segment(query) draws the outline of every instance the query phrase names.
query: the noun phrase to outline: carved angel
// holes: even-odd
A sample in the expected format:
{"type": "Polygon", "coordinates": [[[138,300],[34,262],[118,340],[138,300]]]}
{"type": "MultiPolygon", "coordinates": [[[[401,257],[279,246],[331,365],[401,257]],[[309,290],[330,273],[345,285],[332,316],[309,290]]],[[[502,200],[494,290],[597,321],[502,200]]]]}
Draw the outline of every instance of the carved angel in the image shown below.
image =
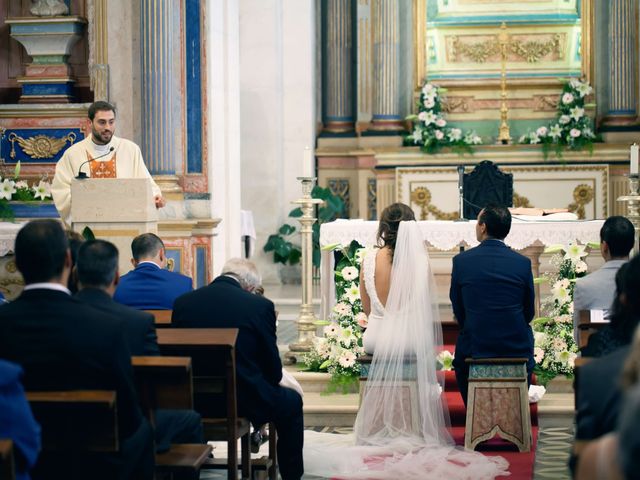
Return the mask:
{"type": "Polygon", "coordinates": [[[24,152],[32,158],[38,159],[45,158],[52,158],[64,147],[67,141],[67,137],[59,138],[49,137],[45,135],[38,135],[28,138],[15,137],[24,152]]]}

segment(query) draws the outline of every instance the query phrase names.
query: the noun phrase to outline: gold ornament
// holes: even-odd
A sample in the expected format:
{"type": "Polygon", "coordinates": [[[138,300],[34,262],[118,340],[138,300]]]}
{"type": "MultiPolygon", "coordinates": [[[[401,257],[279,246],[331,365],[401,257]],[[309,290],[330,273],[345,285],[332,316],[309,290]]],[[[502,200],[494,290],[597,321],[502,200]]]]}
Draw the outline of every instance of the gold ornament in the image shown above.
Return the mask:
{"type": "Polygon", "coordinates": [[[593,189],[590,185],[584,184],[580,184],[574,188],[573,195],[575,202],[571,204],[567,207],[569,211],[577,214],[579,219],[585,219],[585,206],[592,201],[594,197],[594,193],[593,189]]]}
{"type": "Polygon", "coordinates": [[[51,137],[41,134],[25,139],[13,132],[9,134],[8,139],[12,144],[10,155],[12,159],[16,159],[15,144],[16,140],[24,153],[34,159],[39,159],[52,158],[66,145],[67,141],[72,145],[76,138],[76,134],[72,132],[61,138],[51,137]]]}

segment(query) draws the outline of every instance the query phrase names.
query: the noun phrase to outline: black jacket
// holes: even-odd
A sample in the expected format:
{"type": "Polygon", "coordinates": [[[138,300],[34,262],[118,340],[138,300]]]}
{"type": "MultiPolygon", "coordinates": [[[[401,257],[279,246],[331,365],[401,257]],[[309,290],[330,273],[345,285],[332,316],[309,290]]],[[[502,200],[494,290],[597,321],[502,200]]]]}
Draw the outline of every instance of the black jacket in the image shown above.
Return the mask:
{"type": "Polygon", "coordinates": [[[118,303],[113,300],[107,293],[99,289],[93,288],[84,288],[74,296],[76,298],[93,307],[116,318],[123,320],[125,329],[125,336],[131,355],[144,356],[151,356],[160,355],[153,315],[149,313],[134,309],[118,303]]]}

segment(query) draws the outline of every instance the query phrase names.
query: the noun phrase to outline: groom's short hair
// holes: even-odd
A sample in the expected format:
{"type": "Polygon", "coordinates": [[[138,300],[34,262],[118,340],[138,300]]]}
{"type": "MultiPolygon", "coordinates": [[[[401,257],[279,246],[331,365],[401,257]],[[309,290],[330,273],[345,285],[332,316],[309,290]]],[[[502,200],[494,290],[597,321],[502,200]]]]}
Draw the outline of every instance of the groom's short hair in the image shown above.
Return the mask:
{"type": "Polygon", "coordinates": [[[627,257],[634,245],[635,239],[635,232],[633,224],[626,218],[622,216],[610,216],[604,223],[600,231],[600,239],[608,244],[610,255],[615,258],[627,257]]]}
{"type": "Polygon", "coordinates": [[[509,233],[511,226],[511,215],[507,207],[500,206],[493,204],[489,204],[481,210],[478,219],[478,223],[484,224],[489,237],[503,240],[509,233]]]}

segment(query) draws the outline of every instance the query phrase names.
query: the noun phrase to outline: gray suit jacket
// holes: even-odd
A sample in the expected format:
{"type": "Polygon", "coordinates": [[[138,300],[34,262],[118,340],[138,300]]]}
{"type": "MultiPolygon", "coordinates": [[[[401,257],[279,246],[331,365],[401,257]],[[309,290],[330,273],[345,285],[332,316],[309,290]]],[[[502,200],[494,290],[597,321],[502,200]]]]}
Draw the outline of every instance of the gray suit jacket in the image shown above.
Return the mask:
{"type": "Polygon", "coordinates": [[[607,262],[599,269],[577,280],[575,284],[574,295],[574,335],[577,342],[578,340],[578,332],[577,327],[580,310],[609,310],[615,297],[615,277],[618,270],[627,260],[612,260],[607,262]]]}

